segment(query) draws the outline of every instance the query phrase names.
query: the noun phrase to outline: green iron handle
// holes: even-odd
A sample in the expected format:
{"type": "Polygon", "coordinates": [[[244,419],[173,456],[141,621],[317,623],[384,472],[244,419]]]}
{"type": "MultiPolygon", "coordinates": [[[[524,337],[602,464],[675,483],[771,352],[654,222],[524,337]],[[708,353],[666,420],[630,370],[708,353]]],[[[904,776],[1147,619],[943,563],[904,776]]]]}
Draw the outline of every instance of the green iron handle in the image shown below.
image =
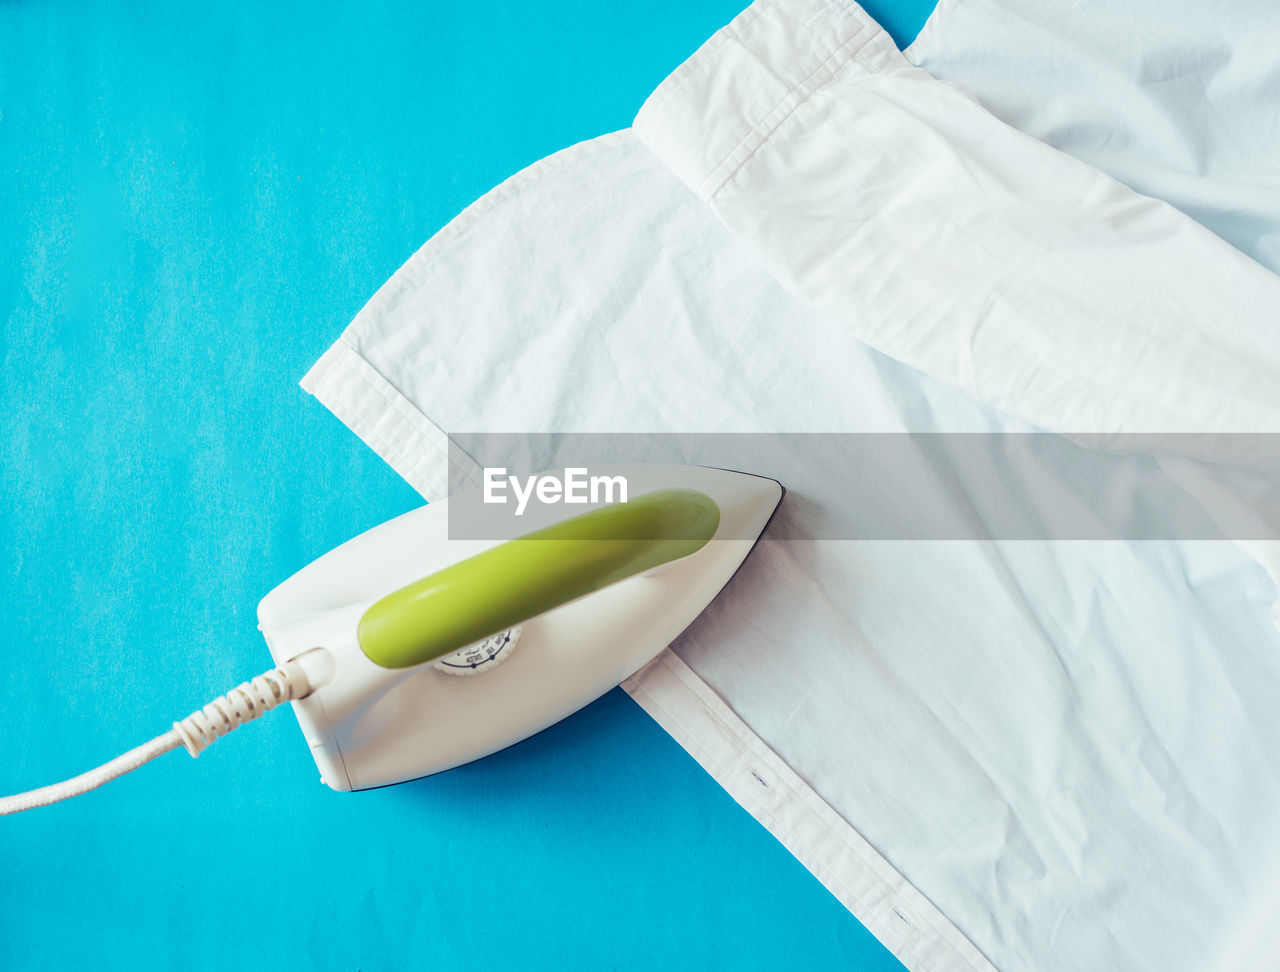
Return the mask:
{"type": "Polygon", "coordinates": [[[677,488],[656,491],[571,518],[507,542],[445,568],[388,595],[373,604],[360,619],[356,637],[366,657],[386,668],[407,668],[437,659],[590,593],[698,551],[712,538],[719,524],[720,510],[710,497],[693,489],[677,488]]]}

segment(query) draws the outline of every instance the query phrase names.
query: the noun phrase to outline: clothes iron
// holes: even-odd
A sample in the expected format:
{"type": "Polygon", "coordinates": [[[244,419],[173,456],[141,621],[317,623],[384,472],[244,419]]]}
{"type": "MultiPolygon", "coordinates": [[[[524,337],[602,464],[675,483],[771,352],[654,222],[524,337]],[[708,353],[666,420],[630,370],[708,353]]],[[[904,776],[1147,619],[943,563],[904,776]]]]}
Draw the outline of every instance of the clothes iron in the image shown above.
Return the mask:
{"type": "Polygon", "coordinates": [[[491,754],[546,728],[596,699],[651,661],[687,627],[725,586],[754,546],[784,494],[779,483],[756,475],[698,466],[630,464],[554,471],[511,490],[523,502],[494,506],[504,484],[486,477],[485,488],[421,507],[365,532],[317,559],[270,592],[259,604],[258,621],[277,666],[176,723],[169,732],[99,768],[60,784],[0,800],[0,814],[29,809],[85,792],[180,745],[195,756],[216,738],[290,700],[325,784],[340,791],[367,789],[430,775],[491,754]],[[536,479],[538,503],[529,506],[536,479]]]}

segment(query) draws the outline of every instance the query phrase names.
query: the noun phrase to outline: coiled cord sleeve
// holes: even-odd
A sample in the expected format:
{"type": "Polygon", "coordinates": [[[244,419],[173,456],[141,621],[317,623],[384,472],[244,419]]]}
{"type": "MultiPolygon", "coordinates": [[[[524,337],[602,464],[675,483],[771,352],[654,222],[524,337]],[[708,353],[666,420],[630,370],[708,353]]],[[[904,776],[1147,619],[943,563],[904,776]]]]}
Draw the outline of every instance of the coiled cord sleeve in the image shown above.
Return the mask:
{"type": "Polygon", "coordinates": [[[240,685],[178,722],[166,733],[113,759],[99,767],[62,782],[0,799],[0,816],[44,806],[85,793],[135,769],[160,755],[182,746],[194,757],[218,738],[287,701],[300,700],[311,693],[311,686],[301,666],[295,662],[289,662],[240,685]]]}

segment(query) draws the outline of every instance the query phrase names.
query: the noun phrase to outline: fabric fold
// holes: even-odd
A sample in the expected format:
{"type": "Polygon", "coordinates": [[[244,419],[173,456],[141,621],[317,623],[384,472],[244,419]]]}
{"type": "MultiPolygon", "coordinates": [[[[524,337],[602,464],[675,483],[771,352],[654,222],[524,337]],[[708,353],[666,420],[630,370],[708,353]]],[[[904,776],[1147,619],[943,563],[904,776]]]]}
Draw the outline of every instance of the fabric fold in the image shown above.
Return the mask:
{"type": "Polygon", "coordinates": [[[1139,192],[1168,202],[1274,272],[1280,271],[1280,73],[1275,51],[1280,32],[1280,6],[1270,0],[1238,0],[1210,5],[1191,0],[1074,0],[1070,3],[1045,3],[1040,0],[942,0],[904,56],[912,63],[973,93],[984,107],[1006,123],[1109,174],[1139,192]]]}
{"type": "Polygon", "coordinates": [[[852,3],[835,10],[821,0],[759,0],[658,87],[636,118],[635,132],[709,207],[747,251],[818,314],[842,320],[850,336],[1010,414],[1053,432],[1280,432],[1280,279],[1165,203],[1139,195],[1097,170],[1003,124],[966,94],[910,65],[883,31],[852,3]],[[760,76],[769,78],[767,98],[757,91],[760,76]]]}

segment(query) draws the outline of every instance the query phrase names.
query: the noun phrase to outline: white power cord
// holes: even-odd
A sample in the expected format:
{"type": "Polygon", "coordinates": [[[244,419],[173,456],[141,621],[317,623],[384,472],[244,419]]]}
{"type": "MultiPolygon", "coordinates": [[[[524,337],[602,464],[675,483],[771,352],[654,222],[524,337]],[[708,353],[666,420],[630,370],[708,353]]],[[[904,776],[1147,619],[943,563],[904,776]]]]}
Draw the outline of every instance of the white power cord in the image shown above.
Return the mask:
{"type": "Polygon", "coordinates": [[[0,799],[0,816],[51,804],[90,791],[163,754],[184,745],[193,758],[219,737],[275,708],[284,702],[302,699],[311,693],[312,687],[301,665],[291,661],[240,685],[173,725],[172,729],[160,736],[119,756],[97,768],[62,782],[0,799]]]}

